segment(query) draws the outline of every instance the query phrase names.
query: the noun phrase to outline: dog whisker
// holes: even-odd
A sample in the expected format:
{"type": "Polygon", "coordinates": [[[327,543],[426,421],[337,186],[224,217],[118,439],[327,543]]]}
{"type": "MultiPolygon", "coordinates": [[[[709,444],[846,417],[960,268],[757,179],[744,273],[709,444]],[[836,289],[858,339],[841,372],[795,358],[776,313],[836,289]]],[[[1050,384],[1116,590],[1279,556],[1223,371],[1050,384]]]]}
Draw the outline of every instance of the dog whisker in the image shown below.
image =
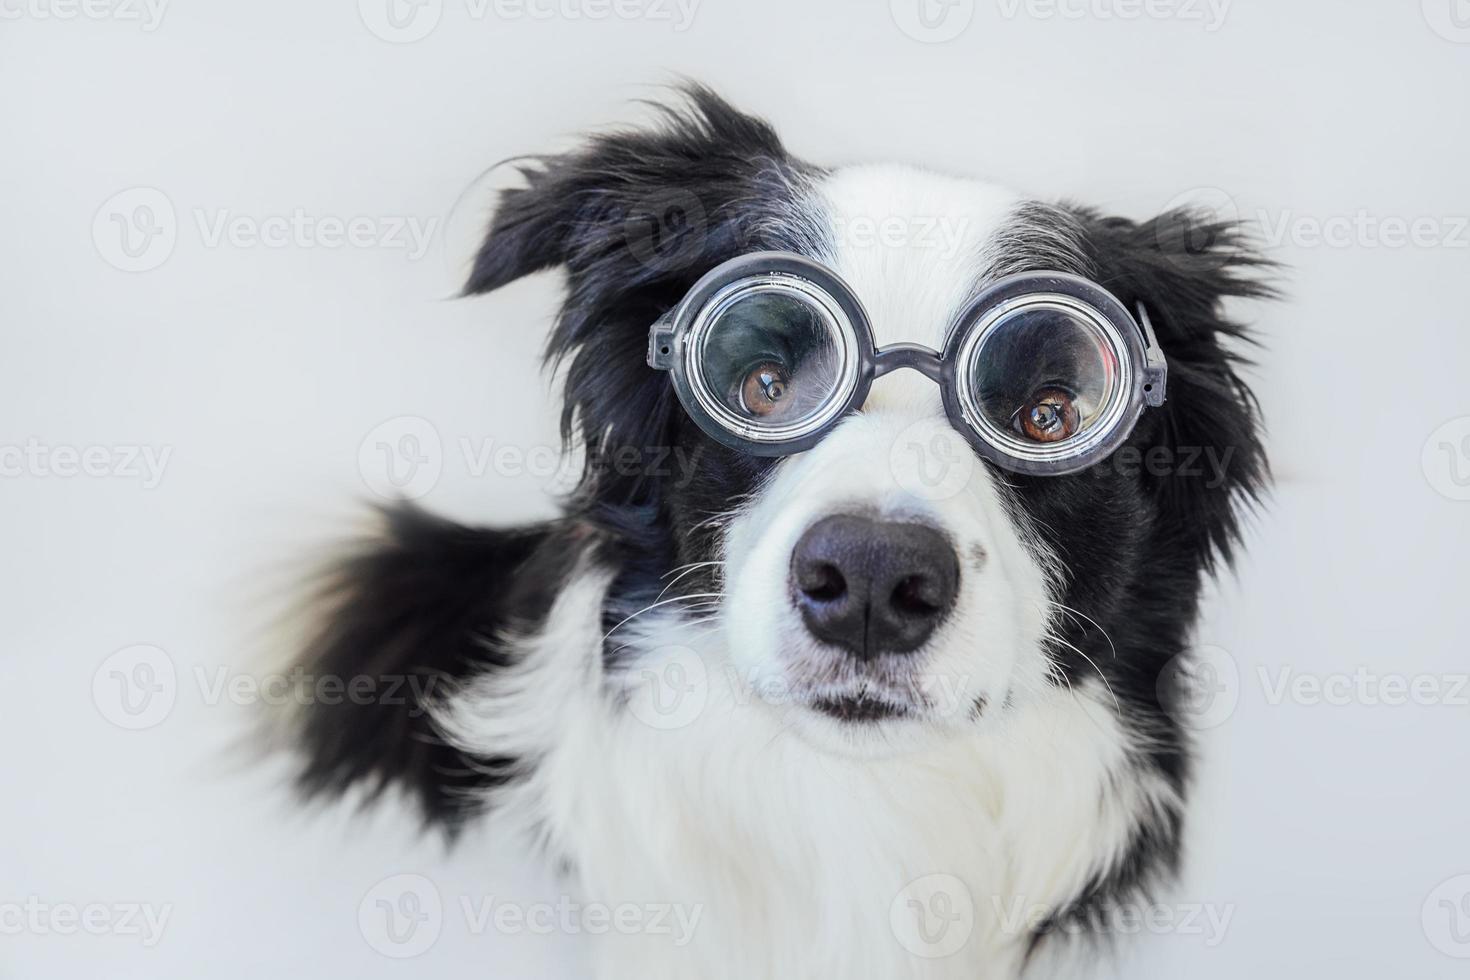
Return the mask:
{"type": "Polygon", "coordinates": [[[658,600],[636,611],[615,625],[602,636],[600,642],[604,642],[615,632],[635,619],[657,608],[682,601],[689,601],[697,599],[722,599],[726,593],[718,592],[716,593],[695,593],[687,595],[676,596],[666,599],[658,600]]]}
{"type": "Polygon", "coordinates": [[[1122,712],[1121,706],[1111,685],[1104,673],[1094,660],[1079,648],[1067,641],[1053,634],[1049,639],[1074,651],[1086,661],[1094,670],[1106,688],[1114,704],[1115,711],[1121,716],[1122,712]]]}
{"type": "MultiPolygon", "coordinates": [[[[657,597],[660,599],[682,579],[701,568],[715,566],[722,566],[726,563],[722,561],[704,561],[682,566],[682,570],[664,587],[657,597]]],[[[665,578],[674,572],[666,573],[665,578]]]]}
{"type": "Polygon", "coordinates": [[[1097,629],[1110,646],[1112,658],[1117,659],[1118,654],[1116,646],[1106,630],[1092,618],[1070,606],[1051,600],[1043,600],[1048,604],[1075,617],[1080,617],[1093,627],[1097,629]]]}
{"type": "Polygon", "coordinates": [[[688,571],[701,567],[726,564],[721,560],[709,560],[707,561],[693,562],[673,568],[659,578],[666,579],[677,573],[686,575],[688,571]]]}

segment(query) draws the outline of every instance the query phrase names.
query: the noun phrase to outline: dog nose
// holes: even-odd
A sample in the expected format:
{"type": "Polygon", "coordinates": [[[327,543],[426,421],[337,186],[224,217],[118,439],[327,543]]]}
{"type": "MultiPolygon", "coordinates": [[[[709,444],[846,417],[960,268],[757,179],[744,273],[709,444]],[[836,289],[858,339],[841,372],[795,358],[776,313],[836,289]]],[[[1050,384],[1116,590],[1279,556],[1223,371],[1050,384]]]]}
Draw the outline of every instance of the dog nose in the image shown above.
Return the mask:
{"type": "Polygon", "coordinates": [[[863,660],[884,653],[906,653],[918,649],[950,612],[958,592],[959,572],[957,555],[947,538],[936,530],[918,523],[883,521],[855,515],[833,515],[816,522],[800,538],[793,551],[791,577],[794,600],[810,633],[819,639],[843,648],[863,660]]]}

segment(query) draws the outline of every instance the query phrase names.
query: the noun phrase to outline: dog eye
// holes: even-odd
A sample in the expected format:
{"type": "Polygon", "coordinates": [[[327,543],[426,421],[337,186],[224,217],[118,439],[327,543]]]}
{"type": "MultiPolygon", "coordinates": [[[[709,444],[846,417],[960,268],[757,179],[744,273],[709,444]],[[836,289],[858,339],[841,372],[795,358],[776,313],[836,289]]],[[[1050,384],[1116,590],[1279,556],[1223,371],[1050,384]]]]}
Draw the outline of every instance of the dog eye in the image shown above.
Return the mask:
{"type": "Polygon", "coordinates": [[[783,366],[775,362],[764,362],[754,366],[746,375],[740,387],[740,405],[751,415],[763,418],[776,417],[785,413],[792,403],[792,383],[783,366]]]}
{"type": "Polygon", "coordinates": [[[1016,412],[1013,417],[1013,427],[1021,434],[1032,441],[1046,443],[1059,441],[1075,434],[1080,426],[1080,413],[1074,402],[1072,393],[1061,387],[1052,385],[1037,389],[1016,412]]]}

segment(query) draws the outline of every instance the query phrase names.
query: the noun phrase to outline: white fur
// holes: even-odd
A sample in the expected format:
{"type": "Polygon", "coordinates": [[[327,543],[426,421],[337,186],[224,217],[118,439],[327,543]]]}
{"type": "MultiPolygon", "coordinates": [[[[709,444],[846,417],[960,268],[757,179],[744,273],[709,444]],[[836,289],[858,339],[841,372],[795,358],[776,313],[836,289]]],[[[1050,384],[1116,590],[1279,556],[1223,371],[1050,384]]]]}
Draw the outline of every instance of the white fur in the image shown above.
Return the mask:
{"type": "Polygon", "coordinates": [[[875,978],[1007,977],[1018,971],[1027,937],[1013,916],[1064,905],[1120,855],[1133,828],[1173,803],[1167,786],[1134,777],[1127,740],[1107,700],[1090,687],[1054,689],[973,736],[944,739],[893,756],[857,759],[826,752],[785,730],[780,712],[742,684],[717,636],[662,613],[640,627],[641,667],[612,679],[600,669],[600,611],[608,577],[590,570],[580,575],[552,609],[553,628],[524,644],[524,670],[485,677],[452,702],[442,720],[454,740],[474,751],[524,754],[536,767],[496,799],[497,814],[535,835],[570,866],[579,893],[587,902],[676,905],[695,923],[692,941],[680,947],[671,934],[606,935],[597,943],[597,976],[611,978],[875,978]],[[905,948],[892,916],[913,914],[907,901],[934,901],[921,887],[936,874],[954,906],[971,908],[963,944],[947,958],[925,958],[905,948]],[[609,697],[609,685],[628,698],[625,704],[609,697]]]}
{"type": "MultiPolygon", "coordinates": [[[[439,720],[450,737],[470,751],[530,759],[527,778],[498,791],[497,806],[564,859],[586,901],[677,905],[695,927],[683,946],[669,933],[609,934],[597,943],[597,976],[612,978],[998,978],[1020,971],[1035,908],[1058,910],[1121,857],[1135,829],[1177,803],[1160,779],[1138,775],[1133,745],[1107,693],[1091,682],[1072,688],[1049,683],[1044,638],[1056,564],[1004,505],[1003,489],[977,464],[958,479],[915,485],[912,473],[932,464],[958,465],[936,385],[913,372],[880,378],[862,412],[844,421],[814,450],[779,464],[772,479],[725,522],[725,594],[705,619],[667,606],[650,610],[615,632],[625,670],[604,672],[600,621],[609,573],[589,565],[579,570],[550,613],[545,633],[515,640],[523,666],[480,678],[445,707],[439,720]],[[815,692],[799,667],[815,649],[785,597],[791,546],[821,516],[853,509],[928,521],[947,532],[961,556],[963,595],[947,622],[918,654],[932,704],[921,716],[870,726],[841,725],[804,706],[815,692]],[[948,909],[960,916],[942,933],[938,914],[948,909]],[[912,929],[922,911],[932,945],[912,929]],[[967,710],[979,694],[987,705],[977,719],[967,710]]],[[[986,247],[1016,199],[990,187],[900,168],[864,168],[840,172],[815,188],[809,219],[827,226],[833,244],[823,258],[849,281],[869,311],[880,344],[911,340],[935,347],[986,267],[986,247]],[[917,224],[932,216],[963,230],[946,244],[856,240],[855,222],[893,217],[917,224]]]]}

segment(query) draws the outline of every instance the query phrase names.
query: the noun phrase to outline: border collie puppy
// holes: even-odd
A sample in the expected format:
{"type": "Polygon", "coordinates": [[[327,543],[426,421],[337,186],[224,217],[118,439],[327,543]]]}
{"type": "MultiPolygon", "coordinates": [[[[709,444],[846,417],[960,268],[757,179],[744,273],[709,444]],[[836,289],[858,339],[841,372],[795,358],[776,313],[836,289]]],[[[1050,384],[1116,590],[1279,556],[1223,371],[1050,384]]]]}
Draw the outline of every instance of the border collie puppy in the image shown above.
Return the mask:
{"type": "Polygon", "coordinates": [[[1230,349],[1245,331],[1221,312],[1223,300],[1270,294],[1235,228],[1177,211],[1140,223],[904,165],[816,166],[789,155],[770,126],[693,85],[649,127],[594,136],[579,149],[523,166],[524,185],[502,193],[464,291],[480,295],[540,270],[561,270],[567,290],[546,351],[565,371],[564,437],[585,454],[584,470],[559,519],[521,527],[463,527],[405,505],[384,511],[382,531],[338,563],[314,597],[318,628],[295,662],[308,677],[408,679],[420,702],[311,705],[292,719],[308,794],[404,792],[447,832],[492,813],[497,830],[530,835],[580,904],[660,910],[639,929],[608,929],[594,943],[597,976],[625,978],[898,978],[1047,976],[1106,936],[1105,909],[1144,900],[1176,870],[1190,764],[1186,732],[1172,700],[1205,577],[1228,559],[1267,473],[1255,404],[1230,349]]]}

